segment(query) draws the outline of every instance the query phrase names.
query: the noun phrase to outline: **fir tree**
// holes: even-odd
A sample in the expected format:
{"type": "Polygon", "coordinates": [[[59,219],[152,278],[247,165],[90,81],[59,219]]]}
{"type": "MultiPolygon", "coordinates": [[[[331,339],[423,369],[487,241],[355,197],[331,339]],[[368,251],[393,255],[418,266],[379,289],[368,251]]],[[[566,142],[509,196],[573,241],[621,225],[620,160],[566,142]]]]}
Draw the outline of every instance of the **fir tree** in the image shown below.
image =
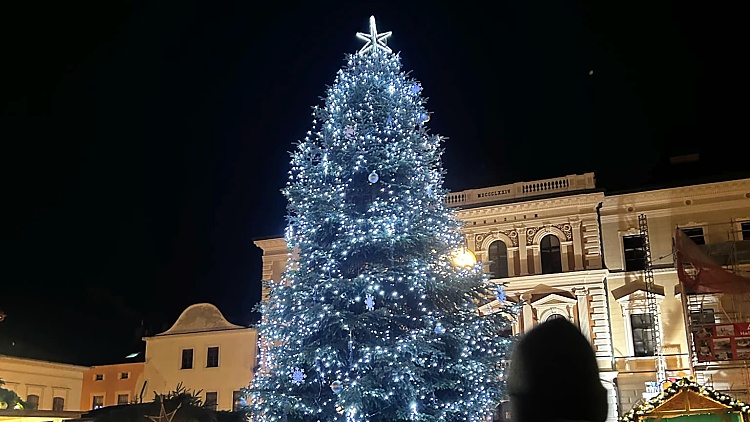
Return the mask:
{"type": "Polygon", "coordinates": [[[260,369],[248,391],[254,421],[481,421],[491,414],[502,393],[502,363],[511,340],[502,335],[509,327],[508,313],[479,314],[478,307],[496,299],[500,287],[487,281],[480,266],[463,267],[452,264],[451,254],[463,245],[461,225],[444,201],[441,137],[429,134],[425,124],[429,119],[420,84],[401,70],[400,58],[385,45],[390,33],[378,34],[372,17],[370,34],[357,34],[367,42],[360,52],[350,56],[328,91],[324,106],[314,109],[313,128],[292,154],[291,169],[284,193],[288,200],[288,223],[286,238],[292,256],[281,282],[272,285],[269,300],[262,305],[260,369]]]}

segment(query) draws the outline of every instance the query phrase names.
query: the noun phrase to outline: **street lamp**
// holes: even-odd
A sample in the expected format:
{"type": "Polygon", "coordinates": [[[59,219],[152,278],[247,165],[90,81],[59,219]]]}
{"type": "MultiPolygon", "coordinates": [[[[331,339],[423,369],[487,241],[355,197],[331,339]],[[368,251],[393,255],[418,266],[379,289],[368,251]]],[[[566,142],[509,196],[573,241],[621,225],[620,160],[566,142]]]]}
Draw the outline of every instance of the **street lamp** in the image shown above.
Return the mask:
{"type": "Polygon", "coordinates": [[[452,253],[452,262],[454,266],[458,267],[462,267],[466,268],[475,266],[477,262],[476,256],[472,251],[465,247],[463,247],[452,253]]]}

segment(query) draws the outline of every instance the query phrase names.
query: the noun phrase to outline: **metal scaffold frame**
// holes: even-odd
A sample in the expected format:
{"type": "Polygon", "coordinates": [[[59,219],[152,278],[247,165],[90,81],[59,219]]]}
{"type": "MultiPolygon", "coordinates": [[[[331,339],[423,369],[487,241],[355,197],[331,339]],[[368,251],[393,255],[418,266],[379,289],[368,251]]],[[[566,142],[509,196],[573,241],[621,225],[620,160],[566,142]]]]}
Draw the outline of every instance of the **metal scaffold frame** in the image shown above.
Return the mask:
{"type": "Polygon", "coordinates": [[[658,307],[658,303],[655,290],[655,283],[652,265],[652,260],[649,235],[647,217],[645,214],[638,214],[639,231],[643,241],[644,261],[644,281],[646,288],[646,301],[647,311],[651,316],[653,323],[653,328],[651,331],[651,335],[654,348],[656,364],[656,378],[657,384],[661,387],[666,380],[666,361],[663,350],[661,335],[660,313],[658,307]]]}

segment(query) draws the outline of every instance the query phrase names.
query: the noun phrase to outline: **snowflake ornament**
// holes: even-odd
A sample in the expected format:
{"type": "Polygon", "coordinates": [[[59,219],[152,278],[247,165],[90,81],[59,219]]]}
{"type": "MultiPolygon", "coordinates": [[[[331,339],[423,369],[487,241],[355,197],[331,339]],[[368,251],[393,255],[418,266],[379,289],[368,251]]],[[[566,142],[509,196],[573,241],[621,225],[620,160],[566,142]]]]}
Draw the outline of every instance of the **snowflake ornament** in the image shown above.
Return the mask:
{"type": "Polygon", "coordinates": [[[366,307],[368,311],[372,311],[373,310],[375,305],[375,301],[373,295],[369,294],[366,297],[365,301],[366,307]]]}
{"type": "Polygon", "coordinates": [[[356,126],[352,126],[348,125],[344,128],[344,134],[346,138],[351,139],[356,133],[356,126]]]}
{"type": "Polygon", "coordinates": [[[290,375],[291,380],[292,378],[292,383],[296,385],[300,385],[304,383],[305,381],[306,375],[304,372],[304,370],[298,367],[295,367],[292,371],[290,375]]]}
{"type": "Polygon", "coordinates": [[[500,302],[504,302],[506,299],[506,294],[503,289],[502,286],[498,286],[496,294],[497,300],[500,302]]]}

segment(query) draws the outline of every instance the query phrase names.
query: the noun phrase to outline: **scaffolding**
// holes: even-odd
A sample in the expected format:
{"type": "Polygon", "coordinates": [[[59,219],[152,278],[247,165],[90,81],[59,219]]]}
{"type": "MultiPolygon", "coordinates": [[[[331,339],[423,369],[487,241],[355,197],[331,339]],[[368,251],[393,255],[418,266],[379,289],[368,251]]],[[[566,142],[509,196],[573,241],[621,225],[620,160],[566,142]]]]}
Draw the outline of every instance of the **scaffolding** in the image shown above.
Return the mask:
{"type": "Polygon", "coordinates": [[[664,354],[661,333],[660,315],[658,303],[656,295],[649,235],[647,218],[645,214],[639,214],[638,218],[640,235],[643,243],[644,257],[644,281],[646,288],[646,299],[647,311],[651,316],[653,324],[653,329],[651,329],[651,338],[654,350],[656,361],[656,380],[660,390],[666,379],[666,359],[664,354]]]}
{"type": "Polygon", "coordinates": [[[688,346],[690,369],[698,383],[713,387],[715,383],[713,375],[720,371],[729,387],[726,392],[746,399],[750,398],[750,335],[745,334],[746,324],[750,323],[750,248],[750,238],[743,222],[733,221],[708,225],[703,228],[713,236],[710,240],[721,239],[717,242],[695,242],[678,227],[675,231],[674,246],[675,262],[680,280],[681,292],[684,297],[682,301],[688,346]],[[726,376],[730,371],[734,374],[731,379],[726,376]]]}

